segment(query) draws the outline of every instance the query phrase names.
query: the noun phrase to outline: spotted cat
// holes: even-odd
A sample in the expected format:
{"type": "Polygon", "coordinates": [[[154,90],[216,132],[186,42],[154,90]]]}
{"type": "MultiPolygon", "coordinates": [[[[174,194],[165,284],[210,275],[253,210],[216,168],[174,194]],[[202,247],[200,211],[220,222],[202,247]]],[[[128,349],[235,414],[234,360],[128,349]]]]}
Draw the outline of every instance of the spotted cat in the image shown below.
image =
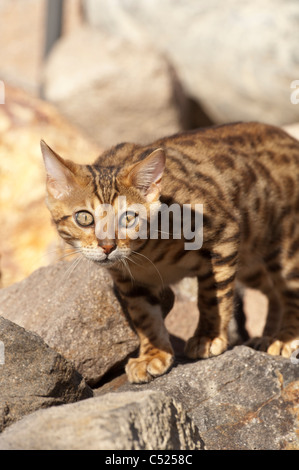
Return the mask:
{"type": "Polygon", "coordinates": [[[172,304],[172,292],[170,286],[185,277],[197,277],[199,286],[198,303],[200,314],[199,322],[194,334],[187,342],[185,350],[187,356],[194,359],[219,355],[228,348],[227,329],[233,310],[234,296],[237,282],[259,289],[269,298],[269,312],[262,338],[252,340],[253,345],[275,355],[290,356],[294,350],[294,340],[299,338],[299,142],[277,127],[258,123],[237,123],[185,132],[161,139],[149,145],[143,146],[132,143],[121,143],[106,151],[92,165],[79,165],[63,159],[42,141],[42,149],[47,175],[47,204],[59,234],[64,240],[89,259],[108,269],[127,308],[140,340],[139,357],[129,359],[126,369],[129,381],[138,383],[146,382],[166,372],[172,366],[174,355],[163,320],[172,304]],[[191,238],[186,236],[183,216],[178,222],[174,209],[188,207],[191,238]],[[203,231],[196,244],[196,228],[203,231]],[[165,213],[169,216],[168,225],[162,224],[165,213]],[[197,214],[202,222],[201,230],[196,218],[197,214]],[[156,228],[151,230],[153,222],[156,228]]]}

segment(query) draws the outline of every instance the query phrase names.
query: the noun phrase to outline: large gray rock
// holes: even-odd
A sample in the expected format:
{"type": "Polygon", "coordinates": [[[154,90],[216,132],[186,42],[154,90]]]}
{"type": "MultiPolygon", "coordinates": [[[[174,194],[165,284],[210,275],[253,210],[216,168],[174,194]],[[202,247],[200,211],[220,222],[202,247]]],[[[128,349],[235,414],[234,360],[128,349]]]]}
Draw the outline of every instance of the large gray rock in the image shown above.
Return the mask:
{"type": "MultiPolygon", "coordinates": [[[[265,353],[260,353],[243,346],[238,346],[220,356],[192,363],[180,364],[173,368],[170,373],[158,378],[146,385],[138,385],[124,384],[119,387],[119,391],[129,391],[154,390],[173,398],[180,403],[199,430],[205,449],[261,450],[274,449],[299,449],[299,368],[298,361],[293,363],[288,359],[270,356],[265,353]]],[[[109,389],[106,385],[105,392],[109,389]]]]}
{"type": "Polygon", "coordinates": [[[58,408],[38,411],[25,418],[11,427],[0,436],[0,450],[8,449],[21,450],[128,450],[146,449],[150,450],[189,449],[201,449],[201,441],[197,430],[180,405],[170,398],[161,393],[145,391],[146,392],[108,394],[102,397],[94,398],[71,405],[65,405],[58,408]]]}
{"type": "Polygon", "coordinates": [[[76,368],[84,377],[90,385],[97,383],[109,370],[116,367],[122,362],[137,348],[139,343],[136,335],[130,326],[114,293],[112,281],[106,270],[100,268],[94,264],[82,259],[77,266],[65,261],[37,270],[25,280],[0,290],[0,315],[41,336],[48,345],[73,362],[76,368]]]}
{"type": "Polygon", "coordinates": [[[1,344],[0,365],[0,431],[5,427],[24,416],[38,409],[74,402],[92,396],[93,392],[86,384],[81,376],[70,363],[44,343],[42,339],[36,335],[1,317],[0,318],[0,340],[1,344]]]}
{"type": "Polygon", "coordinates": [[[177,0],[174,5],[173,0],[109,0],[85,0],[85,9],[89,23],[105,31],[127,40],[140,43],[150,40],[153,45],[168,56],[183,84],[188,94],[196,98],[215,122],[223,122],[239,120],[259,120],[279,125],[298,121],[298,106],[290,102],[291,82],[297,78],[299,73],[299,4],[297,0],[284,1],[256,0],[249,2],[213,0],[177,0]]]}
{"type": "Polygon", "coordinates": [[[102,146],[110,146],[123,141],[149,142],[160,136],[178,132],[180,124],[180,116],[174,98],[174,78],[166,58],[151,45],[137,42],[133,43],[89,27],[83,27],[60,39],[51,53],[45,68],[43,90],[45,98],[55,104],[70,120],[84,129],[87,134],[102,146]]]}
{"type": "Polygon", "coordinates": [[[284,126],[284,130],[292,136],[298,140],[299,140],[299,125],[298,120],[297,118],[297,122],[290,125],[284,126]]]}

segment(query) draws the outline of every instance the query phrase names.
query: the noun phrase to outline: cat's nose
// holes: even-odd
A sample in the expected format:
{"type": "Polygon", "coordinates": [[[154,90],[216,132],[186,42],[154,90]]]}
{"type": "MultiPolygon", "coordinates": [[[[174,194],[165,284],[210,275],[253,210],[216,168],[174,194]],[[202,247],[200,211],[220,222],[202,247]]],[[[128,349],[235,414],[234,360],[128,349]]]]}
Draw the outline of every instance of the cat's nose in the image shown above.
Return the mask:
{"type": "Polygon", "coordinates": [[[111,243],[104,243],[100,245],[106,255],[109,255],[116,247],[116,245],[111,243]]]}

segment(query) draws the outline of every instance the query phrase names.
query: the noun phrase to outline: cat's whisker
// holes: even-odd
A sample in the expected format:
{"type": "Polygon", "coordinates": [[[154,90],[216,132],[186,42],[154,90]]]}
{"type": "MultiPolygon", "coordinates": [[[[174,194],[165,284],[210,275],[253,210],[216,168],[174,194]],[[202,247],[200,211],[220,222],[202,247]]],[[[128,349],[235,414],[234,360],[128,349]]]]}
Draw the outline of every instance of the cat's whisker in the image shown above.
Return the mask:
{"type": "Polygon", "coordinates": [[[76,268],[77,268],[84,258],[85,257],[81,254],[82,255],[77,258],[77,263],[74,263],[74,266],[71,272],[70,274],[69,272],[69,278],[70,276],[76,268]]]}
{"type": "Polygon", "coordinates": [[[42,257],[48,256],[59,253],[60,252],[62,251],[58,248],[55,249],[51,250],[48,250],[46,251],[42,254],[41,254],[39,258],[44,258],[42,257]]]}
{"type": "Polygon", "coordinates": [[[68,256],[74,255],[76,254],[80,254],[80,250],[79,249],[70,253],[67,253],[58,258],[57,260],[60,261],[68,256]]]}
{"type": "MultiPolygon", "coordinates": [[[[62,277],[57,278],[57,283],[54,289],[52,294],[53,298],[57,297],[59,294],[61,290],[65,285],[65,281],[70,277],[72,273],[77,267],[84,258],[84,256],[80,253],[80,249],[76,249],[71,252],[64,255],[60,258],[63,258],[70,254],[74,255],[75,254],[81,254],[71,261],[67,267],[66,271],[62,272],[62,277]]],[[[60,259],[57,260],[60,261],[60,259]]]]}
{"type": "MultiPolygon", "coordinates": [[[[51,250],[44,253],[37,258],[36,261],[41,261],[44,257],[49,256],[52,254],[57,254],[62,251],[58,247],[57,249],[51,250]]],[[[59,261],[64,258],[68,256],[73,255],[77,253],[80,253],[80,249],[76,249],[69,252],[62,254],[61,256],[57,257],[57,261],[59,261]]]]}
{"type": "Polygon", "coordinates": [[[132,273],[128,265],[127,259],[126,258],[122,258],[121,260],[123,264],[127,270],[130,276],[132,283],[134,280],[134,278],[132,273]]]}
{"type": "Polygon", "coordinates": [[[132,262],[134,264],[139,267],[144,267],[144,265],[142,264],[137,263],[135,259],[134,261],[132,258],[126,256],[126,258],[128,262],[132,262]]]}
{"type": "Polygon", "coordinates": [[[133,253],[140,256],[145,258],[146,260],[150,262],[155,269],[157,273],[158,274],[162,284],[162,285],[164,289],[164,282],[162,277],[161,274],[156,266],[148,257],[143,254],[140,253],[133,250],[132,249],[132,253],[133,253]]]}
{"type": "Polygon", "coordinates": [[[65,244],[59,244],[59,246],[56,242],[56,246],[54,249],[54,245],[51,249],[46,249],[44,255],[51,254],[63,251],[70,250],[75,247],[69,248],[71,247],[65,244]]]}
{"type": "Polygon", "coordinates": [[[165,234],[169,236],[171,235],[170,232],[163,231],[158,229],[154,229],[156,230],[151,231],[155,233],[156,232],[163,234],[165,234]]]}
{"type": "Polygon", "coordinates": [[[73,261],[64,274],[63,280],[65,280],[69,278],[72,273],[78,265],[81,260],[83,259],[83,255],[81,254],[82,255],[78,257],[74,260],[73,261]]]}
{"type": "Polygon", "coordinates": [[[88,261],[88,282],[90,285],[91,274],[90,267],[92,262],[89,258],[88,261]]]}
{"type": "Polygon", "coordinates": [[[45,260],[45,257],[52,253],[56,253],[61,250],[57,249],[56,249],[47,253],[43,253],[42,255],[34,257],[31,261],[30,266],[30,271],[33,271],[37,269],[42,265],[53,265],[57,262],[61,261],[69,256],[73,256],[76,254],[80,253],[80,250],[78,249],[72,251],[67,253],[65,253],[60,256],[55,257],[55,259],[51,260],[45,260]]]}

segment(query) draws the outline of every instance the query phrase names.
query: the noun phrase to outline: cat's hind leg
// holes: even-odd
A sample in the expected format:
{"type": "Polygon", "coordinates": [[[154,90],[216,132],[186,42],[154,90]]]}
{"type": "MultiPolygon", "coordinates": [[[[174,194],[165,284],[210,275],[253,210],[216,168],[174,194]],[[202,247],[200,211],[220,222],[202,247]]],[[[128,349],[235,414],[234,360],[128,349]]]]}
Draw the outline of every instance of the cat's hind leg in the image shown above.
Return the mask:
{"type": "Polygon", "coordinates": [[[283,311],[280,330],[273,338],[267,350],[268,353],[272,355],[281,355],[285,357],[290,357],[294,351],[298,349],[299,345],[299,282],[295,287],[293,283],[286,282],[281,290],[281,295],[283,307],[283,311]]]}
{"type": "Polygon", "coordinates": [[[273,338],[279,329],[282,313],[280,297],[274,286],[273,282],[267,271],[266,266],[263,262],[253,263],[240,273],[242,277],[241,280],[244,285],[252,289],[258,290],[264,294],[268,301],[267,314],[266,321],[260,336],[251,337],[244,344],[257,350],[266,352],[268,348],[273,341],[273,338]]]}
{"type": "MultiPolygon", "coordinates": [[[[274,286],[280,297],[282,311],[282,315],[279,330],[274,336],[267,350],[270,355],[281,355],[285,357],[290,357],[295,350],[298,349],[299,335],[299,238],[299,234],[293,241],[277,251],[277,257],[275,263],[272,262],[272,278],[274,282],[274,286]]],[[[268,264],[268,271],[271,271],[271,265],[268,264]]]]}
{"type": "Polygon", "coordinates": [[[200,313],[200,317],[198,325],[194,334],[186,343],[185,352],[187,356],[193,359],[200,358],[205,358],[218,355],[224,352],[228,346],[228,325],[234,310],[234,300],[235,288],[236,268],[238,260],[238,251],[230,246],[230,249],[223,250],[219,249],[212,252],[200,250],[201,257],[204,258],[201,265],[205,267],[205,271],[198,275],[198,304],[200,313]]]}

